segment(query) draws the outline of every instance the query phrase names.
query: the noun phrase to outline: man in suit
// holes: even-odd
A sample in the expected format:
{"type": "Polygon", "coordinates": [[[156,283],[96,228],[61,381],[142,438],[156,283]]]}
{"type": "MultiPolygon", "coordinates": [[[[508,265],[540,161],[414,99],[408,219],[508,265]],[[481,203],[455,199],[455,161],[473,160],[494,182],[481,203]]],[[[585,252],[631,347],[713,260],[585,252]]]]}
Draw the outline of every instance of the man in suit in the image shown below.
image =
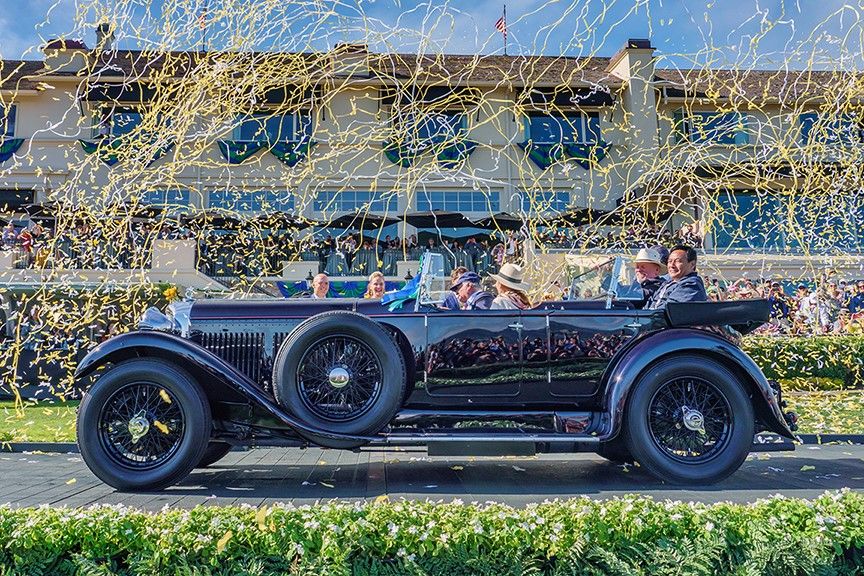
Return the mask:
{"type": "Polygon", "coordinates": [[[649,309],[660,309],[665,308],[668,302],[701,302],[709,300],[702,280],[696,271],[697,253],[691,246],[677,245],[670,252],[667,264],[668,273],[670,280],[662,285],[653,295],[644,308],[649,309]]]}
{"type": "Polygon", "coordinates": [[[646,304],[663,284],[667,280],[660,275],[666,272],[666,266],[662,263],[661,256],[658,251],[653,248],[642,248],[637,255],[634,261],[635,275],[635,281],[631,291],[639,290],[644,295],[641,304],[646,304]]]}

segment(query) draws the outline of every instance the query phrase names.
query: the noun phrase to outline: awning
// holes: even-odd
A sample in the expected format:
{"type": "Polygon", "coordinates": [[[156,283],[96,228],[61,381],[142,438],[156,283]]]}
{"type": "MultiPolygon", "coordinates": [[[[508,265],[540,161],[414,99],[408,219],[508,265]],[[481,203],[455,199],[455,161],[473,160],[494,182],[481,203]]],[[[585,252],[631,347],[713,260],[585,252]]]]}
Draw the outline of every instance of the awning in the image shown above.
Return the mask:
{"type": "Polygon", "coordinates": [[[519,104],[525,106],[543,108],[548,106],[567,107],[591,107],[608,106],[614,103],[613,96],[607,87],[599,86],[591,87],[577,87],[533,88],[521,94],[518,100],[519,104]]]}
{"type": "Polygon", "coordinates": [[[8,212],[20,210],[24,206],[32,203],[35,195],[35,190],[9,189],[0,189],[0,212],[8,212]]]}
{"type": "Polygon", "coordinates": [[[181,215],[181,222],[193,228],[201,229],[205,228],[225,230],[238,229],[241,225],[241,221],[235,217],[222,211],[204,210],[191,215],[181,215]]]}
{"type": "Polygon", "coordinates": [[[84,96],[84,101],[107,102],[134,104],[142,104],[155,100],[156,90],[153,86],[144,84],[139,82],[130,82],[119,84],[103,83],[99,83],[91,84],[84,96]]]}
{"type": "Polygon", "coordinates": [[[258,215],[250,219],[250,225],[263,229],[280,230],[301,230],[309,227],[318,225],[317,222],[312,221],[283,212],[271,212],[258,215]]]}
{"type": "Polygon", "coordinates": [[[462,213],[445,211],[423,211],[409,213],[404,216],[403,221],[410,225],[420,228],[448,228],[475,227],[475,224],[462,213]]]}
{"type": "Polygon", "coordinates": [[[473,222],[477,227],[490,230],[519,230],[528,223],[521,217],[504,212],[499,213],[482,218],[473,222]]]}
{"type": "Polygon", "coordinates": [[[370,230],[379,229],[398,222],[398,218],[385,216],[366,212],[358,214],[354,213],[343,215],[328,222],[322,224],[329,228],[334,228],[364,230],[370,230]]]}

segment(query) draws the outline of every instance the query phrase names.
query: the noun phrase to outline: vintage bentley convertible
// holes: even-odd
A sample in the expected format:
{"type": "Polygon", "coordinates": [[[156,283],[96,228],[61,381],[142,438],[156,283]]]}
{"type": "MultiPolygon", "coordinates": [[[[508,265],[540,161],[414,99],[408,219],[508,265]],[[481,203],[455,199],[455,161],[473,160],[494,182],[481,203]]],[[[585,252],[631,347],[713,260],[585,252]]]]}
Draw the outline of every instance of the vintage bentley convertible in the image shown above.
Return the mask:
{"type": "Polygon", "coordinates": [[[200,300],[169,305],[167,315],[150,308],[135,331],[117,336],[95,347],[78,366],[76,376],[87,389],[78,413],[78,441],[84,461],[103,482],[122,490],[154,490],[179,482],[195,468],[215,463],[234,446],[316,446],[354,450],[396,445],[426,445],[430,454],[485,455],[593,451],[615,461],[635,461],[655,476],[670,483],[711,483],[734,473],[754,446],[754,435],[767,430],[792,440],[795,416],[784,412],[779,385],[768,381],[754,362],[716,326],[729,326],[745,334],[769,319],[767,300],[670,305],[666,311],[637,309],[620,259],[610,260],[574,278],[570,300],[547,301],[530,310],[448,311],[438,306],[446,289],[441,256],[428,255],[417,278],[404,290],[381,301],[341,299],[200,300]]]}

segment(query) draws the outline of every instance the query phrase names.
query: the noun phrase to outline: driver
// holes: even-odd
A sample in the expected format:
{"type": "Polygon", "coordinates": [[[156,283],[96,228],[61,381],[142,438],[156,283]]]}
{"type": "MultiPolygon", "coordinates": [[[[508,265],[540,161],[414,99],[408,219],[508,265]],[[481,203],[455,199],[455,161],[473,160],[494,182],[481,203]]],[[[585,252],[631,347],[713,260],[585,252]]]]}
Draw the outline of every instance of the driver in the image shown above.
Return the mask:
{"type": "Polygon", "coordinates": [[[493,295],[484,290],[480,287],[481,279],[479,275],[474,272],[468,271],[459,276],[449,290],[455,292],[458,299],[462,305],[463,310],[489,309],[494,299],[493,295]]]}
{"type": "Polygon", "coordinates": [[[641,290],[643,297],[642,304],[646,304],[663,284],[665,279],[660,275],[666,273],[666,267],[663,263],[661,254],[655,248],[642,248],[638,253],[634,261],[635,273],[635,281],[633,285],[633,290],[641,290]]]}

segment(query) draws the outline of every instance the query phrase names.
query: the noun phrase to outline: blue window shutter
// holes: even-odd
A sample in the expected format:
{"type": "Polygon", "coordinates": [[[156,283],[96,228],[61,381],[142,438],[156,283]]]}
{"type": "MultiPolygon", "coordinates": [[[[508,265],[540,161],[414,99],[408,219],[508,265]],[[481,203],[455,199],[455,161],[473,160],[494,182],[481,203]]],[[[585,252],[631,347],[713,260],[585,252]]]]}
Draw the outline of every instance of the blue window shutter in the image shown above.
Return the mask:
{"type": "Polygon", "coordinates": [[[673,112],[673,125],[672,130],[675,137],[675,143],[680,143],[685,141],[688,139],[690,130],[687,122],[685,118],[685,112],[683,108],[679,108],[673,112]]]}
{"type": "Polygon", "coordinates": [[[749,127],[750,129],[750,115],[746,113],[739,113],[739,124],[740,128],[736,130],[735,137],[735,145],[744,145],[749,144],[750,140],[749,127]]]}
{"type": "Polygon", "coordinates": [[[813,126],[818,120],[818,113],[805,113],[799,115],[800,131],[800,143],[806,145],[811,143],[813,126]]]}
{"type": "Polygon", "coordinates": [[[597,112],[590,112],[586,114],[586,123],[587,133],[583,139],[585,142],[598,143],[602,141],[599,113],[597,112]]]}

